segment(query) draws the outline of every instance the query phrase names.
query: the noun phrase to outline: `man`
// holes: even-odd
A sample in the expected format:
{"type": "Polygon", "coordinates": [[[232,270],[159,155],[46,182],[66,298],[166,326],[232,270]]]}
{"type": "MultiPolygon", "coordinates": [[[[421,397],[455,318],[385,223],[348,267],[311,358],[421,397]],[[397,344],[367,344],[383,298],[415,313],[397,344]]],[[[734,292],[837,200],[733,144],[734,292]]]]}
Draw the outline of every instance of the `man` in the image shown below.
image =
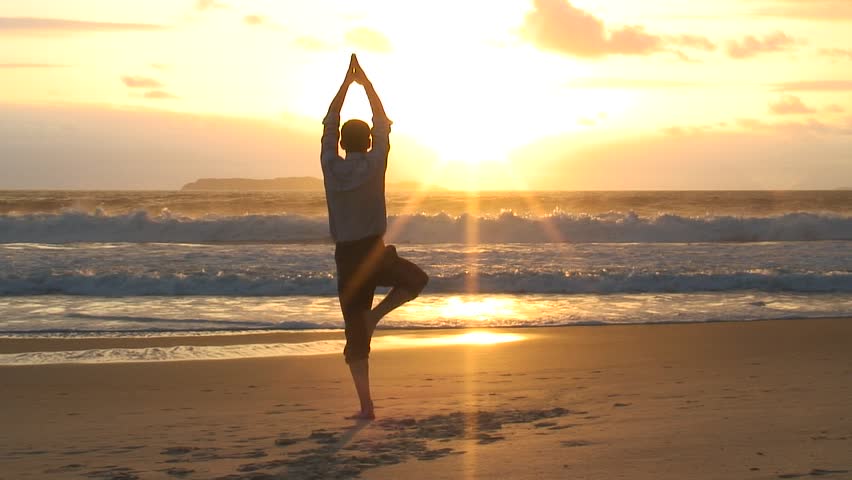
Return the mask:
{"type": "Polygon", "coordinates": [[[351,372],[360,403],[360,411],[348,418],[359,420],[371,420],[375,418],[369,383],[369,362],[370,342],[377,323],[390,312],[418,296],[428,282],[428,276],[416,265],[399,257],[392,245],[385,246],[382,239],[386,229],[385,178],[389,149],[390,121],[376,92],[353,54],[343,83],[333,100],[323,122],[324,128],[321,144],[321,160],[329,217],[330,233],[336,244],[335,251],[339,300],[344,319],[346,342],[344,355],[351,372]],[[340,128],[340,112],[349,87],[354,81],[364,87],[372,110],[373,129],[361,120],[349,120],[340,128]],[[376,286],[393,287],[377,307],[371,308],[376,286]],[[338,141],[346,153],[344,158],[338,154],[338,141]]]}

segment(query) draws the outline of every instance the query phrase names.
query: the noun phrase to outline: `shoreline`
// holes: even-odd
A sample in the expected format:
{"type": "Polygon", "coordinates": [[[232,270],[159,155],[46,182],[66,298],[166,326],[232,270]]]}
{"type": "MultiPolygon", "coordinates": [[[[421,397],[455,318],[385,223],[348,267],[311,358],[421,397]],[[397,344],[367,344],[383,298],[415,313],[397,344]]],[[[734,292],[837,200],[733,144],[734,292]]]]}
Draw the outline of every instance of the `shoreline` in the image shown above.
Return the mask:
{"type": "MultiPolygon", "coordinates": [[[[136,348],[194,346],[209,346],[213,347],[244,345],[291,344],[343,339],[343,329],[335,329],[210,331],[126,332],[102,332],[108,336],[86,335],[65,337],[59,336],[29,334],[0,336],[0,355],[36,352],[52,352],[120,348],[132,349],[136,348]]],[[[581,324],[519,326],[492,326],[477,328],[464,326],[427,328],[419,327],[394,327],[377,329],[374,338],[393,336],[415,336],[427,334],[437,337],[471,331],[498,332],[553,330],[580,328],[631,327],[675,326],[753,323],[770,322],[798,322],[844,320],[851,317],[833,316],[823,317],[770,318],[696,321],[660,321],[641,323],[596,323],[592,322],[581,324]]],[[[185,360],[188,361],[204,361],[209,359],[185,360]]]]}

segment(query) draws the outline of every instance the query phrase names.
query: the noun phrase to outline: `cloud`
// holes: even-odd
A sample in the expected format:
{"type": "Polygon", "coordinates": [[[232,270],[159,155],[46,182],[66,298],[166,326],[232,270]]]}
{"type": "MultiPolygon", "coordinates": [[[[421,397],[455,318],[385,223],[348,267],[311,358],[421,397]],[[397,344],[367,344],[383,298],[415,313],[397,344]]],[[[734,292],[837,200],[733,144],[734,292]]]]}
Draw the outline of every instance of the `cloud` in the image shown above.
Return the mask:
{"type": "Polygon", "coordinates": [[[258,28],[264,28],[281,31],[286,29],[273,21],[271,21],[268,17],[261,15],[251,14],[253,15],[247,15],[243,17],[243,23],[249,27],[258,28]]]}
{"type": "Polygon", "coordinates": [[[68,65],[56,64],[30,63],[0,63],[0,69],[30,69],[53,68],[65,68],[69,67],[68,65]]]}
{"type": "Polygon", "coordinates": [[[163,89],[166,87],[162,82],[154,78],[139,76],[122,76],[121,79],[126,86],[131,89],[144,89],[148,90],[141,96],[146,99],[159,100],[178,99],[179,97],[163,89]]]}
{"type": "Polygon", "coordinates": [[[155,31],[167,29],[163,26],[151,24],[98,22],[49,18],[19,17],[0,17],[0,33],[54,33],[58,32],[66,33],[102,32],[139,31],[155,31]]]}
{"type": "Polygon", "coordinates": [[[808,81],[788,82],[773,84],[772,86],[775,91],[852,91],[852,81],[844,80],[829,80],[827,81],[808,81]]]}
{"type": "Polygon", "coordinates": [[[146,77],[134,76],[124,76],[120,78],[126,86],[130,88],[160,88],[164,85],[159,81],[155,79],[146,77]]]}
{"type": "Polygon", "coordinates": [[[220,2],[216,0],[197,0],[195,8],[199,11],[204,11],[216,9],[220,9],[229,8],[227,4],[220,2]]]}
{"type": "Polygon", "coordinates": [[[619,78],[582,78],[570,81],[567,85],[573,88],[602,89],[659,89],[680,88],[701,86],[701,83],[658,79],[641,79],[619,78]]]}
{"type": "Polygon", "coordinates": [[[662,52],[674,53],[684,60],[686,56],[675,47],[691,48],[707,51],[715,50],[716,46],[707,38],[693,35],[664,36],[648,33],[643,26],[631,25],[608,29],[602,20],[581,9],[574,7],[568,0],[534,0],[535,9],[526,16],[521,31],[523,37],[541,49],[583,58],[598,58],[610,55],[649,55],[662,52]]]}
{"type": "Polygon", "coordinates": [[[743,59],[750,58],[763,53],[772,53],[787,50],[795,46],[797,41],[780,31],[765,36],[761,38],[749,35],[740,40],[730,40],[726,46],[726,52],[731,58],[738,59],[743,59]]]}
{"type": "Polygon", "coordinates": [[[522,35],[540,48],[574,56],[592,58],[615,54],[646,54],[659,51],[661,42],[660,37],[647,34],[642,27],[630,26],[612,30],[608,35],[603,21],[563,0],[534,0],[535,9],[526,16],[522,29],[522,35]]]}
{"type": "Polygon", "coordinates": [[[322,176],[319,163],[308,161],[316,155],[314,130],[301,128],[311,119],[281,121],[174,113],[151,109],[105,108],[74,105],[33,106],[0,103],[4,118],[0,123],[0,153],[4,175],[0,175],[0,188],[111,189],[177,189],[183,184],[201,177],[225,177],[272,178],[282,176],[322,176]],[[97,176],[79,172],[98,172],[97,176]]]}
{"type": "Polygon", "coordinates": [[[737,120],[737,125],[746,130],[760,131],[772,133],[803,134],[818,134],[848,136],[852,136],[852,126],[829,124],[817,120],[811,119],[801,122],[766,123],[756,119],[742,118],[737,120]]]}
{"type": "Polygon", "coordinates": [[[845,109],[841,106],[836,104],[832,104],[832,105],[827,106],[825,110],[828,112],[833,113],[844,113],[845,109]]]}
{"type": "Polygon", "coordinates": [[[297,46],[306,50],[313,51],[325,51],[333,49],[333,46],[326,42],[318,38],[310,36],[303,36],[295,39],[293,43],[297,46]]]}
{"type": "Polygon", "coordinates": [[[353,46],[359,48],[369,51],[380,53],[386,53],[392,50],[391,44],[388,38],[380,32],[365,27],[361,27],[350,30],[346,33],[345,38],[348,43],[353,46]]]}
{"type": "Polygon", "coordinates": [[[852,4],[847,0],[747,0],[752,4],[762,4],[753,10],[753,14],[763,16],[772,16],[792,18],[803,20],[844,21],[852,19],[852,4]]]}
{"type": "Polygon", "coordinates": [[[668,37],[669,41],[674,44],[686,47],[707,51],[715,51],[717,47],[714,43],[707,38],[702,36],[690,35],[676,35],[678,36],[668,37]]]}
{"type": "Polygon", "coordinates": [[[144,93],[144,98],[149,99],[163,100],[166,99],[178,99],[179,97],[166,91],[160,90],[151,90],[144,93]]]}
{"type": "Polygon", "coordinates": [[[852,178],[852,135],[818,134],[827,124],[792,123],[774,127],[767,125],[766,130],[754,131],[733,127],[708,129],[701,126],[675,126],[669,134],[641,134],[624,137],[612,136],[594,137],[594,130],[548,138],[519,150],[511,159],[513,169],[526,184],[536,189],[613,190],[701,190],[822,189],[842,186],[846,179],[852,178]]]}
{"type": "Polygon", "coordinates": [[[819,51],[820,55],[838,59],[852,60],[852,49],[831,48],[829,49],[820,49],[819,51]]]}
{"type": "Polygon", "coordinates": [[[662,132],[669,136],[680,137],[682,136],[699,135],[717,130],[717,127],[722,127],[724,124],[718,125],[690,125],[672,126],[662,129],[662,132]]]}
{"type": "Polygon", "coordinates": [[[783,95],[778,101],[770,103],[769,107],[771,113],[778,115],[803,114],[814,113],[815,110],[805,105],[798,97],[791,95],[783,95]]]}
{"type": "Polygon", "coordinates": [[[243,20],[245,24],[252,26],[260,26],[266,23],[266,17],[259,15],[246,15],[243,20]]]}

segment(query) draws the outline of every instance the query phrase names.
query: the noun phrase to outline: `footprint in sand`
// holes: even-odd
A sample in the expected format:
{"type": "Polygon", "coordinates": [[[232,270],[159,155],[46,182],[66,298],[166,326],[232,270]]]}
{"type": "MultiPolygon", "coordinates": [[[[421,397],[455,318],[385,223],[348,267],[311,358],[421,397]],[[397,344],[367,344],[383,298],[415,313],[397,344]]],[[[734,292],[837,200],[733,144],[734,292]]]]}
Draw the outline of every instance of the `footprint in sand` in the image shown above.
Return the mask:
{"type": "Polygon", "coordinates": [[[75,463],[73,464],[69,464],[59,467],[51,469],[46,470],[42,473],[48,474],[59,473],[64,473],[73,472],[78,470],[84,467],[84,465],[75,463]]]}
{"type": "Polygon", "coordinates": [[[299,439],[285,437],[281,437],[277,439],[276,439],[274,443],[277,446],[284,447],[292,445],[302,441],[299,439]]]}
{"type": "Polygon", "coordinates": [[[196,471],[195,470],[186,468],[176,467],[172,467],[161,471],[171,476],[178,477],[184,477],[196,471]]]}
{"type": "Polygon", "coordinates": [[[591,442],[590,442],[583,440],[571,440],[569,441],[562,441],[560,442],[563,447],[581,447],[591,445],[591,442]]]}
{"type": "Polygon", "coordinates": [[[194,447],[178,447],[170,447],[163,449],[160,453],[163,455],[183,455],[198,449],[194,447]]]}
{"type": "Polygon", "coordinates": [[[807,473],[793,473],[779,474],[778,478],[788,479],[791,478],[797,478],[809,476],[828,476],[832,475],[849,473],[849,470],[834,470],[822,469],[816,468],[807,473]]]}
{"type": "Polygon", "coordinates": [[[121,467],[113,465],[109,465],[97,470],[86,472],[84,475],[90,478],[109,480],[136,480],[141,478],[138,474],[141,472],[125,467],[121,467]]]}

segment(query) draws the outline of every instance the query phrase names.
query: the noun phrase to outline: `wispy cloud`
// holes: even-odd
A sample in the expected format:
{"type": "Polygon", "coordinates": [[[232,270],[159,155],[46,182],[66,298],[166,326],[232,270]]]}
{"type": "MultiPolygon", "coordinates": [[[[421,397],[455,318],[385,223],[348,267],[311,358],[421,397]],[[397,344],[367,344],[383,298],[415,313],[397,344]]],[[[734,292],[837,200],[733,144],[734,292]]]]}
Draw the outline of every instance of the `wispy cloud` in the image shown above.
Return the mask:
{"type": "Polygon", "coordinates": [[[267,29],[279,31],[284,31],[286,28],[270,19],[269,17],[263,15],[253,14],[244,16],[242,20],[244,24],[250,27],[267,29]]]}
{"type": "Polygon", "coordinates": [[[785,91],[789,92],[798,91],[852,91],[852,81],[846,80],[823,80],[821,81],[804,81],[777,83],[770,86],[776,91],[785,91]]]}
{"type": "Polygon", "coordinates": [[[827,49],[820,49],[819,51],[820,55],[838,59],[852,60],[852,49],[834,48],[827,49]]]}
{"type": "Polygon", "coordinates": [[[754,7],[750,10],[753,15],[782,17],[802,20],[843,21],[852,19],[852,3],[847,0],[745,0],[754,7]]]}
{"type": "Polygon", "coordinates": [[[38,69],[47,68],[45,69],[54,68],[66,68],[70,65],[55,64],[37,63],[0,63],[0,69],[38,69]]]}
{"type": "Polygon", "coordinates": [[[386,53],[392,50],[391,42],[385,35],[380,32],[365,27],[361,27],[350,30],[346,33],[345,38],[348,44],[355,47],[374,52],[381,53],[386,53]]]}
{"type": "Polygon", "coordinates": [[[841,135],[845,136],[852,135],[852,127],[845,125],[831,124],[812,119],[806,121],[800,122],[769,123],[754,119],[746,118],[739,118],[736,123],[741,128],[754,131],[781,132],[793,134],[803,134],[801,133],[814,134],[841,135]]]}
{"type": "Polygon", "coordinates": [[[179,97],[166,91],[162,90],[151,90],[144,93],[144,98],[149,99],[161,100],[178,99],[179,97]]]}
{"type": "Polygon", "coordinates": [[[685,47],[708,51],[715,51],[717,47],[716,44],[711,41],[707,37],[693,35],[679,35],[675,36],[667,37],[668,41],[671,43],[685,47]]]}
{"type": "Polygon", "coordinates": [[[323,51],[330,50],[334,47],[329,43],[316,37],[308,36],[303,36],[295,39],[293,43],[297,46],[303,49],[311,51],[323,51]]]}
{"type": "MultiPolygon", "coordinates": [[[[164,83],[154,78],[142,76],[133,76],[127,75],[121,77],[122,83],[132,91],[137,91],[141,89],[147,90],[141,96],[146,99],[161,100],[178,99],[179,97],[165,90],[166,86],[164,83]]],[[[131,93],[132,96],[138,96],[135,93],[131,93]]]]}
{"type": "Polygon", "coordinates": [[[265,24],[267,20],[264,16],[258,15],[248,15],[243,18],[244,23],[248,25],[255,26],[260,26],[265,24]]]}
{"type": "Polygon", "coordinates": [[[218,9],[229,8],[228,4],[214,0],[197,0],[195,5],[195,9],[199,11],[205,11],[209,10],[218,9]]]}
{"type": "Polygon", "coordinates": [[[126,86],[130,88],[160,88],[164,85],[159,81],[155,79],[147,77],[135,76],[122,76],[121,79],[126,86]]]}
{"type": "Polygon", "coordinates": [[[726,125],[723,121],[722,123],[713,125],[683,125],[666,127],[662,129],[662,132],[667,135],[677,137],[690,136],[699,135],[716,131],[726,126],[726,125]]]}
{"type": "Polygon", "coordinates": [[[583,78],[573,80],[567,83],[567,86],[574,88],[603,89],[659,89],[680,88],[701,86],[703,84],[695,82],[666,80],[662,79],[642,79],[620,78],[583,78]]]}
{"type": "Polygon", "coordinates": [[[106,32],[137,31],[155,31],[167,29],[163,25],[128,23],[98,22],[65,19],[24,17],[0,17],[0,33],[57,33],[106,32]]]}
{"type": "Polygon", "coordinates": [[[792,95],[783,95],[780,99],[774,102],[770,102],[769,107],[771,113],[778,115],[805,114],[814,113],[815,110],[805,105],[800,98],[792,95]]]}
{"type": "Polygon", "coordinates": [[[706,51],[716,49],[715,45],[708,38],[692,35],[667,36],[648,33],[643,26],[631,25],[614,28],[608,28],[602,20],[585,11],[574,6],[568,0],[534,0],[535,9],[526,16],[521,32],[524,38],[542,49],[582,58],[598,58],[610,55],[649,55],[662,52],[674,53],[684,59],[687,57],[677,48],[692,48],[706,51]]]}
{"type": "Polygon", "coordinates": [[[796,40],[782,32],[775,32],[761,38],[749,35],[739,40],[730,40],[726,46],[726,52],[731,58],[738,59],[744,59],[753,57],[761,54],[779,52],[791,49],[796,46],[796,40]]]}

